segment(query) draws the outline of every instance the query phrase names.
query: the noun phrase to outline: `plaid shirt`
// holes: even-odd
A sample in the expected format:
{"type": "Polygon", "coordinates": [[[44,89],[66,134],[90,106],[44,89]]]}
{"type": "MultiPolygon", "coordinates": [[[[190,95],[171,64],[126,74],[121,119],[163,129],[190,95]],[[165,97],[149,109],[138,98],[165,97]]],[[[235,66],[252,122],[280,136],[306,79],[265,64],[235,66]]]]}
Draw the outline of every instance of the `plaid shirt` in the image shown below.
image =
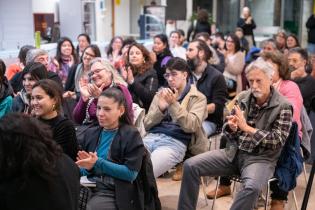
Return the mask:
{"type": "MultiPolygon", "coordinates": [[[[289,135],[290,129],[292,122],[292,111],[289,107],[285,107],[281,109],[281,110],[278,116],[272,125],[270,130],[265,130],[257,129],[254,135],[249,134],[240,130],[234,133],[226,133],[231,137],[237,139],[239,149],[250,153],[254,152],[258,148],[257,146],[263,147],[269,149],[275,150],[279,148],[284,144],[286,140],[289,135]]],[[[255,100],[251,100],[249,107],[249,112],[247,118],[247,124],[252,127],[256,128],[256,122],[266,106],[267,107],[270,100],[272,93],[266,102],[262,106],[258,106],[255,102],[255,100]]]]}

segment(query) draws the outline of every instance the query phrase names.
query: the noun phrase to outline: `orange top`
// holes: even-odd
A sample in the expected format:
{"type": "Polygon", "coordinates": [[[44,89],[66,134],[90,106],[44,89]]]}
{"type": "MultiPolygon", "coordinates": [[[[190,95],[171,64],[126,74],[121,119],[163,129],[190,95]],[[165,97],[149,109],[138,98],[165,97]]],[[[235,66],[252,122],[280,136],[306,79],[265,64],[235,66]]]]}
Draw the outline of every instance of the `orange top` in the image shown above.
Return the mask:
{"type": "Polygon", "coordinates": [[[12,64],[7,68],[6,72],[6,76],[8,80],[11,80],[15,74],[21,71],[23,69],[17,64],[12,64]]]}

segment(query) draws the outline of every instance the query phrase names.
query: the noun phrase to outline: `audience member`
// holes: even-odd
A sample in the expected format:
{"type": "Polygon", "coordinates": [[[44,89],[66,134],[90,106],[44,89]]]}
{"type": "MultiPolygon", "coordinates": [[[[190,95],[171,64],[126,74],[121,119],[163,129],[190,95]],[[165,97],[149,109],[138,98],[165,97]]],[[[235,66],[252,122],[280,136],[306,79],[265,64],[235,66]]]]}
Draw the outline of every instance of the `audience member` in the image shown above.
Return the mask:
{"type": "Polygon", "coordinates": [[[76,49],[76,53],[78,57],[82,57],[83,53],[83,52],[87,46],[88,47],[91,43],[91,40],[88,34],[82,33],[83,34],[79,34],[77,38],[78,44],[76,49]]]}
{"type": "Polygon", "coordinates": [[[31,114],[32,109],[30,105],[31,95],[32,89],[35,83],[40,80],[45,79],[47,79],[47,72],[46,68],[43,64],[36,62],[35,63],[31,62],[30,62],[24,68],[21,76],[23,79],[22,85],[23,83],[23,88],[17,95],[13,100],[12,109],[13,112],[20,112],[25,113],[29,115],[31,114]]]}
{"type": "Polygon", "coordinates": [[[6,76],[8,80],[11,80],[15,74],[23,70],[26,65],[26,58],[27,52],[31,49],[35,49],[35,47],[30,45],[24,45],[20,50],[18,56],[18,63],[11,64],[7,69],[6,72],[6,76]]]}
{"type": "Polygon", "coordinates": [[[64,87],[65,84],[68,76],[69,71],[72,66],[78,62],[77,56],[76,53],[74,46],[72,42],[69,38],[65,37],[63,37],[58,40],[57,46],[57,50],[55,58],[53,58],[51,63],[50,64],[48,69],[53,72],[57,74],[60,78],[64,87]]]}
{"type": "Polygon", "coordinates": [[[214,35],[214,38],[212,42],[213,47],[217,50],[223,54],[224,54],[225,50],[225,41],[224,34],[220,32],[216,32],[214,35]]]}
{"type": "Polygon", "coordinates": [[[79,99],[80,89],[79,83],[81,79],[89,80],[88,79],[88,74],[90,71],[90,61],[96,57],[101,57],[101,54],[99,49],[97,45],[91,44],[93,45],[90,45],[84,49],[81,57],[80,62],[78,65],[73,65],[73,66],[69,71],[69,72],[66,83],[65,84],[65,92],[63,95],[64,98],[70,98],[79,99]]]}
{"type": "Polygon", "coordinates": [[[162,87],[167,85],[166,82],[165,78],[163,76],[165,72],[165,66],[166,64],[173,56],[169,48],[169,45],[167,36],[164,34],[159,34],[155,36],[154,35],[154,39],[152,59],[154,64],[153,68],[154,68],[157,74],[158,80],[158,87],[162,87]]]}
{"type": "MultiPolygon", "coordinates": [[[[303,99],[299,88],[295,82],[289,80],[291,75],[287,66],[286,60],[282,53],[278,52],[272,53],[268,52],[262,54],[262,58],[267,61],[271,63],[274,69],[274,73],[272,79],[273,87],[290,102],[293,108],[293,121],[297,123],[298,127],[298,134],[300,141],[302,138],[302,133],[301,114],[303,106],[303,99]]],[[[277,180],[271,183],[271,188],[273,192],[271,195],[272,200],[271,203],[271,210],[284,210],[285,203],[287,200],[288,192],[281,190],[277,184],[277,180]]]]}
{"type": "MultiPolygon", "coordinates": [[[[96,121],[97,100],[100,95],[102,91],[112,86],[119,86],[123,91],[129,108],[132,107],[132,98],[127,88],[127,84],[109,62],[104,59],[100,58],[94,58],[90,63],[89,81],[84,80],[86,79],[81,79],[79,83],[80,87],[80,98],[76,106],[73,111],[73,116],[76,123],[81,124],[86,124],[91,123],[96,121]]],[[[129,117],[133,119],[133,113],[131,112],[129,117]]]]}
{"type": "Polygon", "coordinates": [[[173,56],[175,57],[179,57],[185,60],[186,60],[186,49],[181,45],[180,40],[181,34],[177,31],[172,31],[170,34],[170,50],[173,56]]]}
{"type": "Polygon", "coordinates": [[[308,19],[306,23],[306,27],[308,30],[308,37],[307,42],[308,40],[308,44],[307,48],[309,53],[311,54],[315,54],[315,18],[314,14],[311,14],[311,15],[308,19]]]}
{"type": "Polygon", "coordinates": [[[278,51],[275,41],[272,39],[266,39],[268,40],[264,40],[261,44],[261,53],[266,52],[273,52],[278,51]]]}
{"type": "Polygon", "coordinates": [[[187,147],[191,155],[195,155],[205,151],[208,143],[202,127],[202,123],[207,116],[206,103],[206,99],[204,95],[198,91],[196,87],[188,83],[189,72],[187,63],[182,58],[172,58],[166,65],[166,72],[164,76],[168,83],[168,87],[161,88],[155,96],[153,100],[147,115],[145,117],[144,122],[147,133],[143,140],[146,147],[151,153],[151,158],[153,166],[154,176],[158,177],[179,163],[182,162],[186,153],[187,147]]]}
{"type": "Polygon", "coordinates": [[[239,94],[233,113],[227,117],[227,122],[224,127],[223,132],[227,139],[227,145],[225,150],[215,150],[204,153],[191,158],[185,161],[183,169],[184,173],[180,193],[178,204],[178,210],[189,210],[196,209],[199,188],[200,176],[229,176],[238,175],[243,181],[243,187],[237,194],[234,199],[231,209],[236,210],[242,209],[247,210],[253,209],[261,191],[267,184],[268,179],[272,177],[282,148],[289,134],[292,121],[292,108],[285,98],[275,91],[271,81],[273,73],[273,67],[268,63],[261,59],[255,61],[246,68],[246,76],[250,84],[250,89],[239,94]]]}
{"type": "Polygon", "coordinates": [[[0,118],[4,116],[6,114],[11,111],[11,109],[13,101],[13,91],[5,75],[6,70],[6,66],[3,60],[0,59],[0,118]]]}
{"type": "Polygon", "coordinates": [[[208,46],[209,47],[212,54],[211,58],[208,61],[208,63],[214,67],[222,73],[224,72],[225,64],[225,60],[224,55],[213,47],[212,46],[211,39],[208,33],[203,32],[196,34],[196,39],[201,39],[199,40],[205,41],[208,46]]]}
{"type": "Polygon", "coordinates": [[[291,73],[291,79],[295,82],[296,82],[300,89],[303,98],[303,102],[304,106],[307,111],[307,113],[309,113],[311,109],[311,102],[312,100],[315,96],[315,80],[311,75],[307,74],[306,70],[306,66],[308,62],[308,56],[307,51],[301,48],[293,48],[289,50],[288,55],[288,59],[289,69],[291,73]]]}
{"type": "Polygon", "coordinates": [[[79,190],[80,186],[79,179],[79,169],[70,158],[63,154],[59,146],[53,141],[51,132],[48,126],[42,123],[36,119],[19,113],[13,113],[6,116],[0,120],[0,171],[1,175],[0,180],[0,209],[7,210],[23,210],[27,209],[38,210],[78,210],[79,190]]]}
{"type": "Polygon", "coordinates": [[[157,77],[156,72],[152,67],[152,63],[149,51],[142,45],[137,43],[134,43],[130,45],[127,55],[128,55],[126,64],[127,68],[123,68],[122,71],[123,78],[127,81],[129,90],[132,96],[133,102],[137,104],[141,107],[145,109],[147,113],[154,96],[158,89],[158,81],[157,77]]]}
{"type": "Polygon", "coordinates": [[[110,87],[103,92],[99,97],[97,104],[97,117],[99,126],[87,130],[82,146],[83,150],[78,152],[77,165],[81,167],[81,175],[87,176],[96,180],[97,186],[92,190],[92,194],[87,203],[87,209],[95,210],[102,209],[144,209],[144,191],[143,193],[144,184],[141,179],[140,170],[142,166],[145,149],[140,135],[136,128],[132,124],[127,103],[123,92],[120,88],[114,87],[110,87]]]}
{"type": "Polygon", "coordinates": [[[65,154],[67,154],[72,160],[76,160],[76,156],[78,148],[76,136],[74,127],[72,122],[68,119],[64,117],[60,114],[62,103],[62,90],[54,81],[47,79],[44,80],[41,80],[34,84],[32,88],[31,98],[32,114],[38,118],[42,122],[50,126],[53,132],[53,138],[62,148],[65,154]]]}
{"type": "Polygon", "coordinates": [[[237,94],[242,91],[242,79],[241,75],[243,71],[245,63],[245,53],[241,52],[239,39],[235,34],[231,34],[227,36],[225,45],[226,51],[224,54],[225,56],[225,67],[224,72],[223,74],[226,80],[228,91],[229,97],[232,98],[237,94]]]}
{"type": "Polygon", "coordinates": [[[122,54],[123,38],[119,36],[116,36],[112,38],[107,48],[106,53],[106,57],[113,66],[114,66],[117,61],[121,59],[120,58],[122,54]]]}
{"type": "Polygon", "coordinates": [[[285,30],[281,29],[281,31],[280,29],[276,35],[275,42],[276,40],[276,45],[278,50],[283,53],[286,48],[286,38],[287,36],[285,30]]]}
{"type": "Polygon", "coordinates": [[[235,30],[235,35],[239,38],[240,42],[240,45],[241,51],[245,52],[246,55],[247,53],[248,51],[249,53],[250,47],[249,49],[249,44],[247,40],[244,36],[244,32],[242,28],[238,27],[235,30]]]}

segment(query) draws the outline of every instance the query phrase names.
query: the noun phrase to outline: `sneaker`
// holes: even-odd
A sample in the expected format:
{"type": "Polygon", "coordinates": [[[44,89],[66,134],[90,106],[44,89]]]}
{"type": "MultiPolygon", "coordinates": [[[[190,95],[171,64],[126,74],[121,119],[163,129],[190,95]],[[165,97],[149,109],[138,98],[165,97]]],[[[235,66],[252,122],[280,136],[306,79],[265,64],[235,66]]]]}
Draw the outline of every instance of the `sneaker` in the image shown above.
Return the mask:
{"type": "Polygon", "coordinates": [[[285,205],[285,200],[274,200],[274,198],[271,202],[271,206],[270,210],[284,210],[285,208],[284,209],[285,205]]]}
{"type": "MultiPolygon", "coordinates": [[[[215,198],[219,198],[225,196],[231,195],[231,191],[230,186],[219,185],[217,193],[217,197],[215,198]]],[[[215,188],[214,190],[207,192],[207,198],[210,199],[214,199],[215,195],[215,188]]]]}
{"type": "Polygon", "coordinates": [[[180,181],[182,180],[183,168],[183,163],[181,163],[177,165],[176,170],[173,176],[172,175],[172,180],[175,181],[180,181]]]}

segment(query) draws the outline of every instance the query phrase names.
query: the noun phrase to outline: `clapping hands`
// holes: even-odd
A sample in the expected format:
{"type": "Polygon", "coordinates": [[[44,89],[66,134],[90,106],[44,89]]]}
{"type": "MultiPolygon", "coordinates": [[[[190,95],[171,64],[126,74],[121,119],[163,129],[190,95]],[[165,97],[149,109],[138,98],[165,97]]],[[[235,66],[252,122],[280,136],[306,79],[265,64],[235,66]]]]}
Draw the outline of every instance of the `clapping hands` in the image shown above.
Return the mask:
{"type": "Polygon", "coordinates": [[[79,151],[78,154],[76,164],[80,167],[84,168],[88,170],[91,170],[95,164],[98,159],[97,153],[95,152],[88,152],[90,153],[83,151],[79,151]]]}

